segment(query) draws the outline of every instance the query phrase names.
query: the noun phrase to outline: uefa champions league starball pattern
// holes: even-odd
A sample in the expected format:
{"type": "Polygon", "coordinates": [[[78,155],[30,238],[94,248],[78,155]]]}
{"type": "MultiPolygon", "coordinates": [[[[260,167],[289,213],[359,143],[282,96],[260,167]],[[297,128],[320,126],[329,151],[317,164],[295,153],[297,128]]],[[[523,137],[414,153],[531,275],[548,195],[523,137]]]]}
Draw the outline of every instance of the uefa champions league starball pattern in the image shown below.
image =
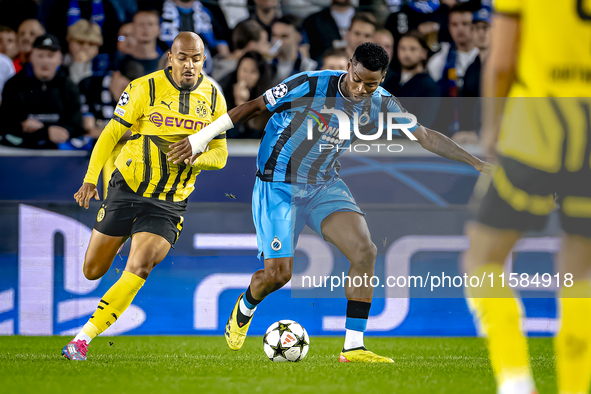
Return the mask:
{"type": "Polygon", "coordinates": [[[272,324],[267,330],[263,338],[263,346],[265,353],[270,360],[276,362],[283,362],[287,361],[296,362],[304,359],[309,349],[309,337],[305,329],[297,322],[290,320],[281,320],[272,324]]]}

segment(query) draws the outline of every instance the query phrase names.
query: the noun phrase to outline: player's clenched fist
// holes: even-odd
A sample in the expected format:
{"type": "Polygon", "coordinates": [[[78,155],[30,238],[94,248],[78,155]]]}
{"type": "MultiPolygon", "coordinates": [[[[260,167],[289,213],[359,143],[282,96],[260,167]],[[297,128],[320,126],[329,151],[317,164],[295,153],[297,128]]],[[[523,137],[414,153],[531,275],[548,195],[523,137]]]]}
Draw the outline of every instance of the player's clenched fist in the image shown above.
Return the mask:
{"type": "Polygon", "coordinates": [[[83,207],[87,210],[89,207],[89,200],[94,197],[96,200],[100,200],[98,192],[95,185],[91,183],[84,183],[81,187],[78,192],[74,194],[74,197],[79,206],[83,207]]]}

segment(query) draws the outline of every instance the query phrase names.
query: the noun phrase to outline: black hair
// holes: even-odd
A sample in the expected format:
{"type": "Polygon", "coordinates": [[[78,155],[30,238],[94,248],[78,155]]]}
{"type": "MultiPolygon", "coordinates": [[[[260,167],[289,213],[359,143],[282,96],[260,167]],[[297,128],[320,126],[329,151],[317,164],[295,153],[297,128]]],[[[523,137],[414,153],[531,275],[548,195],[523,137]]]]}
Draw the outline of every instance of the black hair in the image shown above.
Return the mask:
{"type": "Polygon", "coordinates": [[[120,72],[123,76],[131,81],[146,75],[145,69],[142,64],[135,60],[130,56],[126,56],[120,61],[118,68],[120,72]]]}
{"type": "Polygon", "coordinates": [[[273,22],[276,23],[282,23],[288,25],[293,26],[296,31],[299,31],[300,29],[301,22],[300,18],[295,15],[291,14],[287,14],[273,22]]]}
{"type": "Polygon", "coordinates": [[[387,52],[380,46],[374,43],[366,42],[357,47],[351,60],[354,65],[357,61],[365,68],[371,71],[379,71],[385,72],[388,68],[390,61],[387,52]]]}
{"type": "Polygon", "coordinates": [[[449,10],[448,17],[452,14],[455,13],[473,13],[471,5],[467,3],[457,3],[449,10]]]}
{"type": "Polygon", "coordinates": [[[355,22],[360,22],[372,25],[376,30],[378,26],[375,16],[373,14],[366,12],[360,12],[358,13],[357,13],[351,18],[349,30],[351,30],[355,22]]]}
{"type": "Polygon", "coordinates": [[[259,52],[253,51],[249,51],[244,54],[238,61],[236,67],[236,73],[244,59],[252,59],[255,63],[260,75],[259,80],[266,77],[267,63],[263,56],[259,52]]]}
{"type": "Polygon", "coordinates": [[[0,26],[0,33],[5,32],[9,32],[16,33],[13,29],[7,26],[0,26]]]}
{"type": "Polygon", "coordinates": [[[422,48],[428,51],[430,50],[429,46],[424,38],[418,31],[414,30],[413,30],[401,36],[398,41],[398,45],[404,38],[412,38],[416,40],[422,48]]]}
{"type": "Polygon", "coordinates": [[[260,41],[263,30],[262,26],[257,22],[251,19],[247,19],[237,24],[234,29],[232,36],[233,45],[234,49],[240,50],[245,48],[250,42],[256,42],[260,41]]]}

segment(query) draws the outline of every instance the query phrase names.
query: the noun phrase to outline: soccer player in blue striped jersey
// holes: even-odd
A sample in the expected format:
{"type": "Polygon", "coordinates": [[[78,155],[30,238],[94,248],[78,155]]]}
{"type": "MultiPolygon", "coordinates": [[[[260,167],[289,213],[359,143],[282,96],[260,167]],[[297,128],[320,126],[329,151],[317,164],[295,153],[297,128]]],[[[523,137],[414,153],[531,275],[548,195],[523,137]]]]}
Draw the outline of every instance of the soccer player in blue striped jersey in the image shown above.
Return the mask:
{"type": "MultiPolygon", "coordinates": [[[[235,124],[269,111],[273,114],[266,127],[257,158],[257,177],[253,193],[253,216],[257,233],[259,256],[264,258],[264,268],[254,273],[250,285],[237,301],[226,326],[226,339],[230,349],[237,350],[242,347],[253,314],[258,304],[268,295],[284,286],[292,277],[294,251],[298,237],[306,223],[326,240],[334,244],[350,262],[349,277],[373,276],[377,249],[373,243],[363,213],[357,205],[345,183],[338,177],[338,158],[352,142],[338,139],[334,131],[340,124],[337,114],[323,114],[322,118],[326,123],[312,133],[312,138],[308,138],[308,119],[320,115],[325,107],[340,109],[351,118],[354,113],[358,114],[359,133],[366,135],[376,133],[380,113],[399,113],[404,112],[397,100],[379,86],[385,76],[389,61],[387,53],[376,44],[364,43],[358,47],[349,63],[347,72],[326,70],[300,73],[289,78],[260,97],[235,108],[195,135],[172,145],[169,160],[180,162],[203,151],[207,142],[235,124]]],[[[345,344],[339,358],[340,362],[394,362],[389,358],[380,356],[364,349],[363,334],[366,328],[373,294],[371,286],[354,287],[349,281],[344,289],[347,299],[345,344]]],[[[438,132],[417,125],[408,129],[424,148],[444,157],[471,165],[480,171],[489,172],[490,165],[471,155],[451,140],[438,132]]],[[[395,119],[400,123],[411,122],[402,116],[395,119]]]]}

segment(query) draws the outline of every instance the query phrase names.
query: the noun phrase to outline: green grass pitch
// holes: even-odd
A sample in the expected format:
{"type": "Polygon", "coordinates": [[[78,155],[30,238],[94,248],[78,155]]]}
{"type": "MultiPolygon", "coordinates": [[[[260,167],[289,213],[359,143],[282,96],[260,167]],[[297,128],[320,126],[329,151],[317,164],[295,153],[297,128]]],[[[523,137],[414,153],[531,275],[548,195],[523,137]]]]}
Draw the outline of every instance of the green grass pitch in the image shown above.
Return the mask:
{"type": "MultiPolygon", "coordinates": [[[[0,393],[98,393],[103,394],[132,393],[292,393],[495,393],[494,381],[483,338],[366,338],[366,346],[377,353],[392,357],[395,364],[365,364],[337,363],[343,338],[312,337],[310,350],[305,360],[297,363],[274,363],[268,360],[263,351],[261,337],[248,337],[242,350],[235,352],[228,349],[223,337],[172,337],[162,336],[140,337],[110,337],[98,338],[92,342],[88,362],[73,362],[61,358],[61,349],[69,339],[64,337],[0,337],[0,393]]],[[[536,338],[529,341],[535,379],[540,394],[556,392],[556,379],[551,338],[536,338]]]]}

